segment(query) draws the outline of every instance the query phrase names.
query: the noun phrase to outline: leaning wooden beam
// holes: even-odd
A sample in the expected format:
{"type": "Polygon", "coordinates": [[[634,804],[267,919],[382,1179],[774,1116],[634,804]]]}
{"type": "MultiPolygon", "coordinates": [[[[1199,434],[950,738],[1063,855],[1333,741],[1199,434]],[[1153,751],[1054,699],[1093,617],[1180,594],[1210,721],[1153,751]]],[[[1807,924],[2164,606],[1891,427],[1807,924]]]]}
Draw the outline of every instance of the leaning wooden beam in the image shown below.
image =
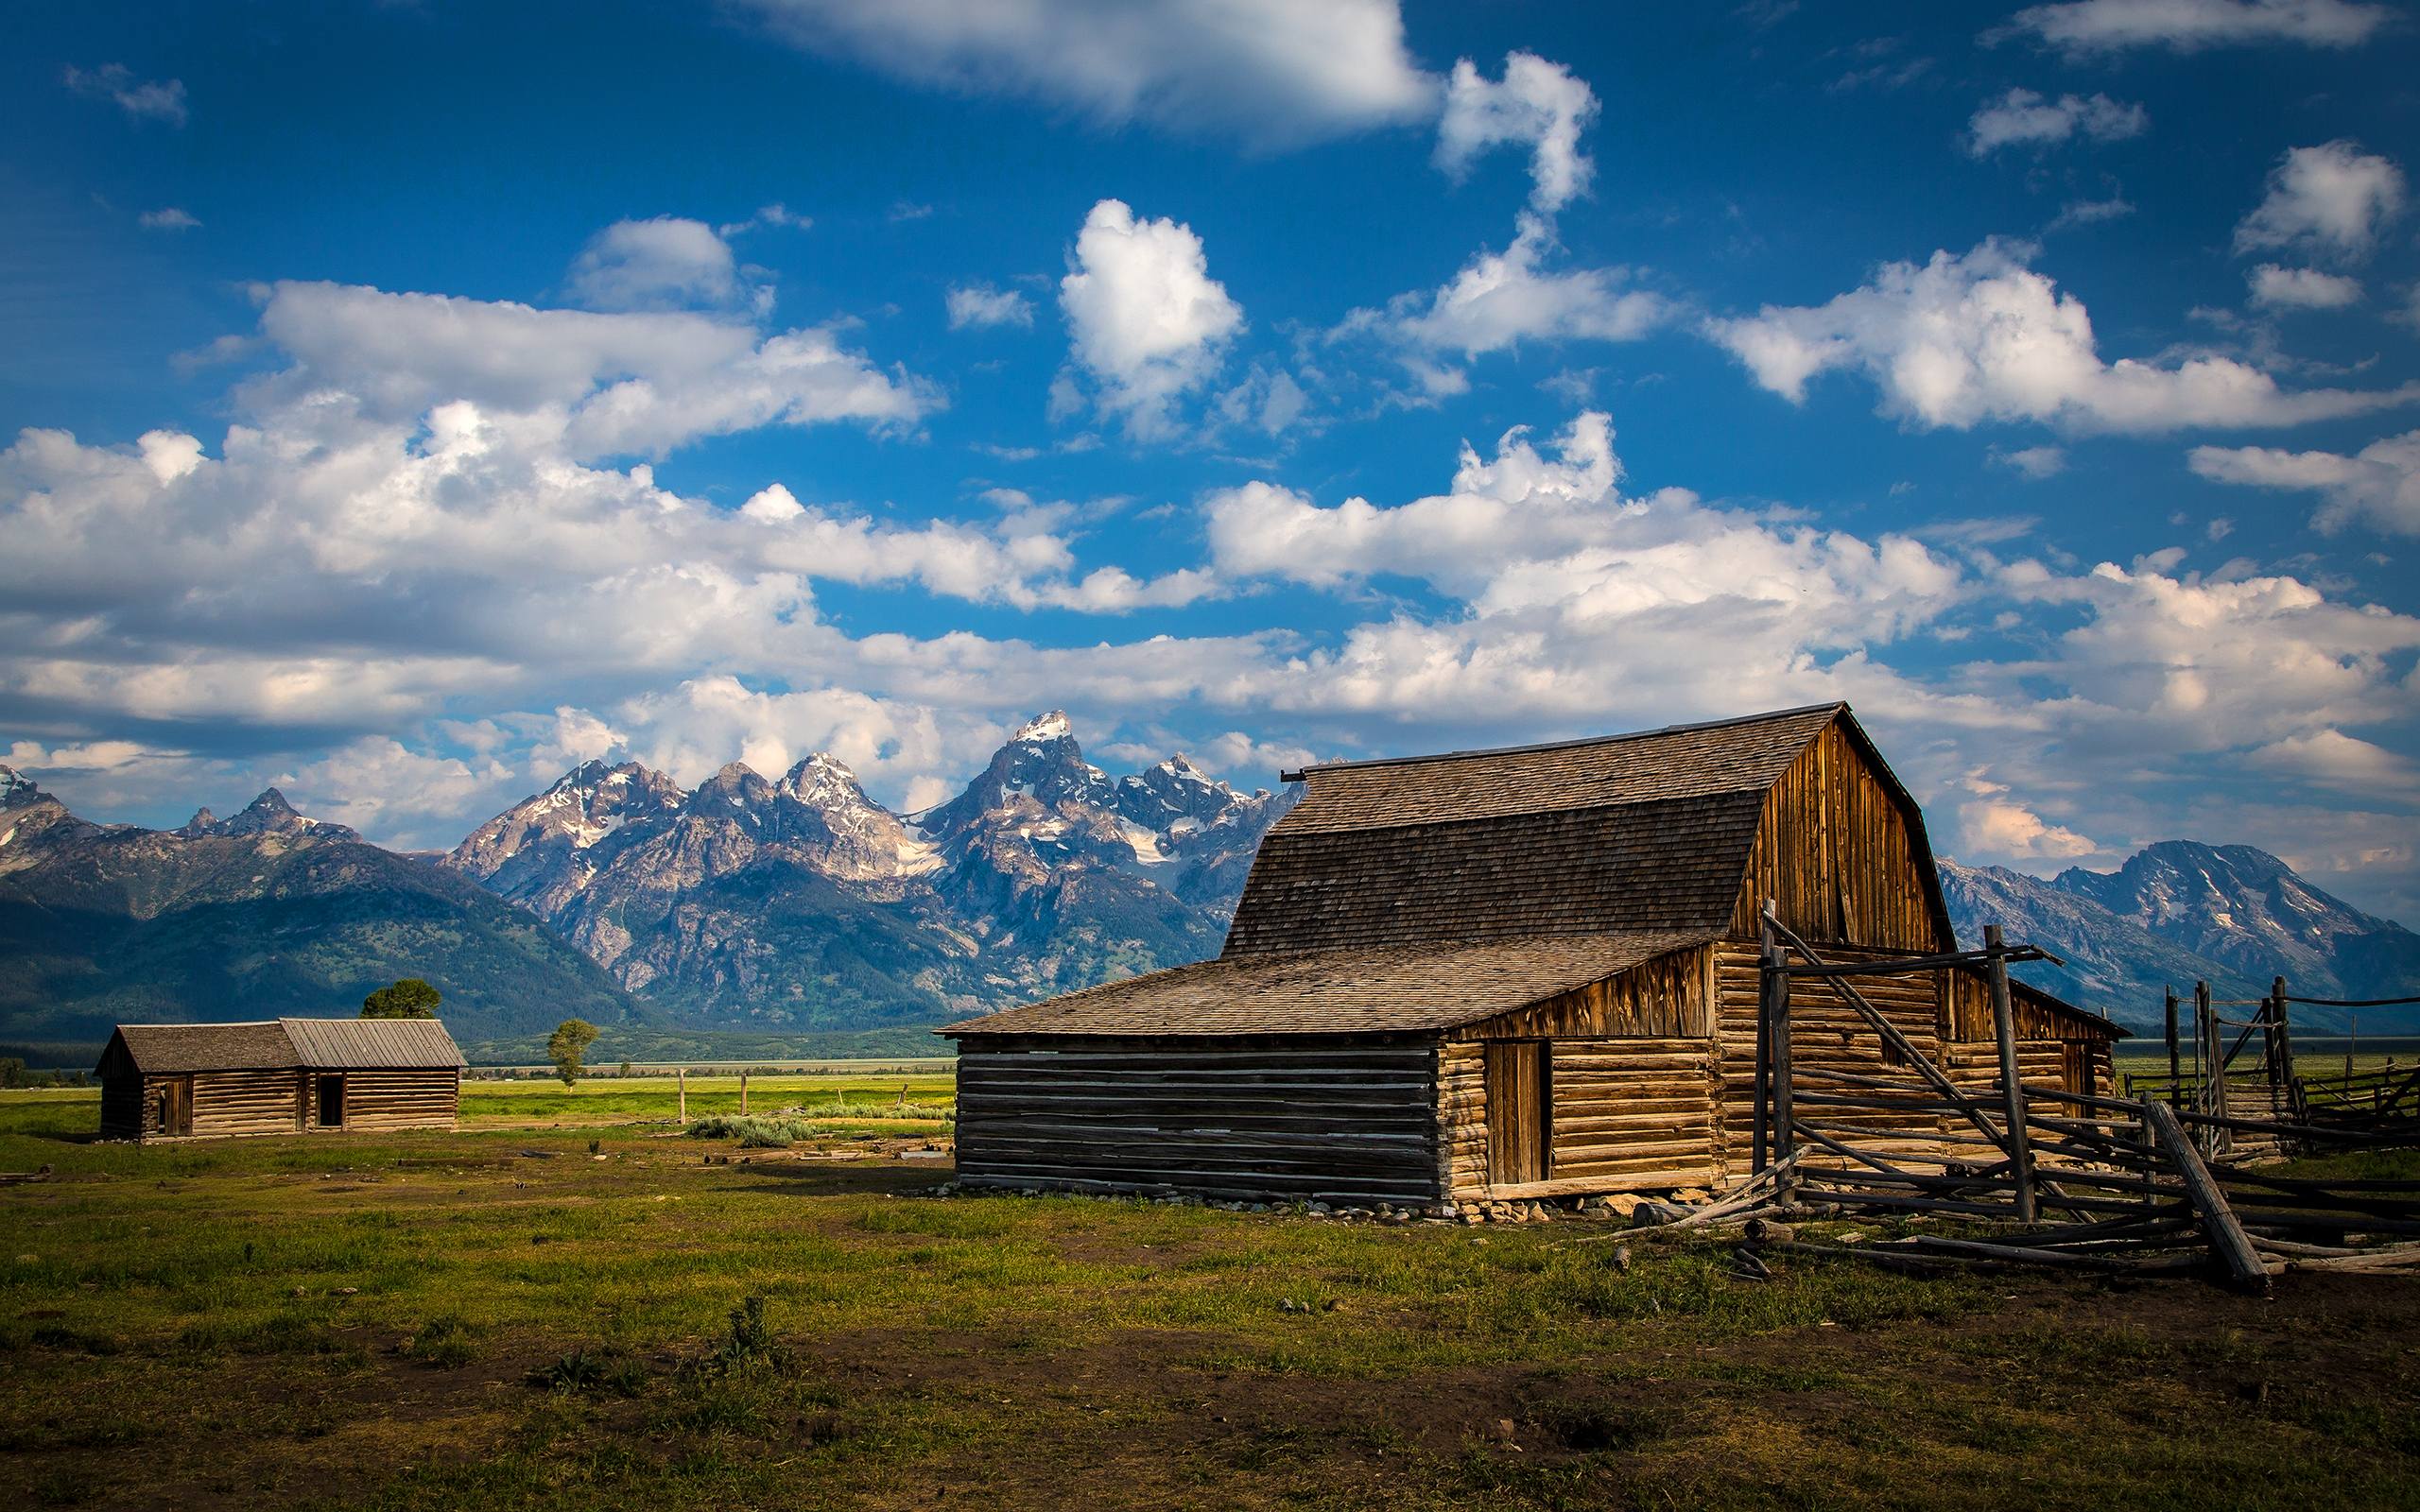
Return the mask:
{"type": "Polygon", "coordinates": [[[1786,1199],[1799,1161],[1795,1155],[1758,1173],[1737,1190],[1719,1200],[1690,1210],[1685,1217],[1668,1223],[1644,1225],[1574,1241],[1581,1244],[1620,1240],[1747,1220],[1786,1199]]]}
{"type": "MultiPolygon", "coordinates": [[[[1966,1096],[1938,1067],[1850,984],[1834,975],[1824,979],[1875,1029],[1901,1058],[1916,1069],[1935,1091],[2005,1151],[2008,1144],[2005,1133],[1993,1125],[1978,1102],[1966,1096]]],[[[1821,961],[1815,952],[1775,917],[1769,902],[1764,920],[1771,930],[1810,961],[1821,961]]]]}
{"type": "Polygon", "coordinates": [[[2187,1194],[2198,1213],[2212,1248],[2224,1263],[2234,1282],[2242,1289],[2265,1294],[2270,1289],[2270,1276],[2206,1165],[2171,1108],[2155,1101],[2146,1105],[2155,1137],[2180,1174],[2187,1194]]]}

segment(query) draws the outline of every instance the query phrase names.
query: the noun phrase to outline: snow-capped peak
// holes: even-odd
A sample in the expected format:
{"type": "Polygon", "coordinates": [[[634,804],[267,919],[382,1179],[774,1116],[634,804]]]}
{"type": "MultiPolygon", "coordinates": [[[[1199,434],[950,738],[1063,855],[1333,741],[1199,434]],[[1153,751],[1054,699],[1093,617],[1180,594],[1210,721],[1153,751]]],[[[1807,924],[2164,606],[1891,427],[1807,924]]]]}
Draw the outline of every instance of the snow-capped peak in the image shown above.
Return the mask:
{"type": "Polygon", "coordinates": [[[829,752],[816,752],[797,764],[786,777],[782,785],[801,802],[821,809],[861,806],[868,802],[852,768],[829,752]]]}
{"type": "Polygon", "coordinates": [[[1019,729],[1011,738],[1011,744],[1028,743],[1037,744],[1072,737],[1072,724],[1070,718],[1063,711],[1055,710],[1031,720],[1019,729]]]}
{"type": "Polygon", "coordinates": [[[31,781],[10,766],[0,765],[0,808],[23,807],[45,799],[48,796],[31,781]]]}

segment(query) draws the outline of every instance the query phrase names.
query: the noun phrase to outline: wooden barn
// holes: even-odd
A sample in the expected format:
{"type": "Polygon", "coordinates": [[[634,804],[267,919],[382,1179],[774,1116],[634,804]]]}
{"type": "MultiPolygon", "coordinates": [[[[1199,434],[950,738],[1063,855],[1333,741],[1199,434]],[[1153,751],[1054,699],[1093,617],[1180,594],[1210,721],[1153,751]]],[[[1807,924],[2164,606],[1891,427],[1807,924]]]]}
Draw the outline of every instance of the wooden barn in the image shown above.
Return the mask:
{"type": "Polygon", "coordinates": [[[147,1140],[215,1136],[384,1131],[453,1125],[458,1112],[462,1056],[444,1025],[434,1020],[288,1019],[255,1023],[119,1025],[96,1066],[103,1086],[101,1129],[103,1138],[147,1140]]]}
{"type": "MultiPolygon", "coordinates": [[[[1746,1177],[1754,1116],[1760,910],[1770,899],[1781,922],[1840,964],[1956,949],[1920,812],[1843,704],[1707,724],[1531,747],[1317,765],[1293,774],[1305,795],[1262,843],[1221,956],[946,1026],[960,1049],[957,1169],[967,1184],[1413,1204],[1723,1184],[1746,1177]]],[[[1979,973],[1945,971],[1848,979],[1924,1054],[1962,1083],[1998,1084],[1991,1011],[1979,973]]],[[[2107,1087],[2114,1024],[2026,988],[2015,992],[2020,1079],[2083,1092],[2107,1087]]],[[[1790,1050],[1798,1068],[1888,1069],[1893,1054],[1843,1005],[1806,993],[1790,1012],[1790,1050]]]]}

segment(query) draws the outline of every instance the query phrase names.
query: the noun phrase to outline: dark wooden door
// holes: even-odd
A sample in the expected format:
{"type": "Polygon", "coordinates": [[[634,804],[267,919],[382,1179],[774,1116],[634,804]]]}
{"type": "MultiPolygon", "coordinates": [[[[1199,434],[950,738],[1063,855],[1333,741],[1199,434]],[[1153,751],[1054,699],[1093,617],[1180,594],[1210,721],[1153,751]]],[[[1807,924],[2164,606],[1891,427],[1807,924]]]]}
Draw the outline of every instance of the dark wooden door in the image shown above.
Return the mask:
{"type": "Polygon", "coordinates": [[[165,1102],[163,1112],[164,1132],[175,1136],[189,1136],[192,1131],[192,1082],[189,1076],[171,1077],[165,1084],[165,1102]]]}
{"type": "Polygon", "coordinates": [[[1551,1088],[1549,1046],[1546,1041],[1490,1042],[1484,1047],[1488,1143],[1488,1179],[1493,1185],[1544,1181],[1550,1177],[1549,1133],[1551,1123],[1551,1088]]]}

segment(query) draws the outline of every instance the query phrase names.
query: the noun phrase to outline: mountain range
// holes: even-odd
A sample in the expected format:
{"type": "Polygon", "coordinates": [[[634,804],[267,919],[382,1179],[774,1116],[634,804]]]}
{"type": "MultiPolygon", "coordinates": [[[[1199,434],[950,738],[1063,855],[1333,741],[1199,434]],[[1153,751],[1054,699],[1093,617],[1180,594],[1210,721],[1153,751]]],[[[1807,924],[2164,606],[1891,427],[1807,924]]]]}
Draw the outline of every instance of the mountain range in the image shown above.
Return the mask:
{"type": "MultiPolygon", "coordinates": [[[[373,847],[349,828],[300,816],[273,787],[226,820],[203,811],[176,831],[92,824],[0,765],[0,1040],[97,1041],[114,1022],[339,1013],[396,975],[424,975],[446,994],[445,1016],[464,1042],[531,1036],[575,1014],[604,1025],[755,1032],[900,1031],[1217,954],[1259,841],[1299,790],[1239,792],[1178,756],[1116,778],[1087,762],[1065,714],[1052,712],[1019,729],[958,797],[922,813],[896,814],[872,799],[841,761],[816,753],[774,777],[735,762],[692,789],[637,763],[590,762],[478,827],[450,852],[406,856],[373,847]]],[[[2046,880],[2000,868],[1941,864],[1953,925],[1971,943],[1988,920],[2065,958],[2019,969],[2033,983],[2140,1028],[2158,1023],[2162,989],[2208,979],[2219,997],[2254,997],[2278,973],[2305,997],[2384,997],[2420,991],[2420,936],[2350,908],[2256,849],[2171,841],[2151,846],[2110,873],[2071,869],[2046,880]]],[[[2362,1014],[2365,1034],[2420,1027],[2420,1016],[2362,1014]]],[[[2304,1010],[2296,1021],[2334,1028],[2344,1016],[2304,1010]]]]}

